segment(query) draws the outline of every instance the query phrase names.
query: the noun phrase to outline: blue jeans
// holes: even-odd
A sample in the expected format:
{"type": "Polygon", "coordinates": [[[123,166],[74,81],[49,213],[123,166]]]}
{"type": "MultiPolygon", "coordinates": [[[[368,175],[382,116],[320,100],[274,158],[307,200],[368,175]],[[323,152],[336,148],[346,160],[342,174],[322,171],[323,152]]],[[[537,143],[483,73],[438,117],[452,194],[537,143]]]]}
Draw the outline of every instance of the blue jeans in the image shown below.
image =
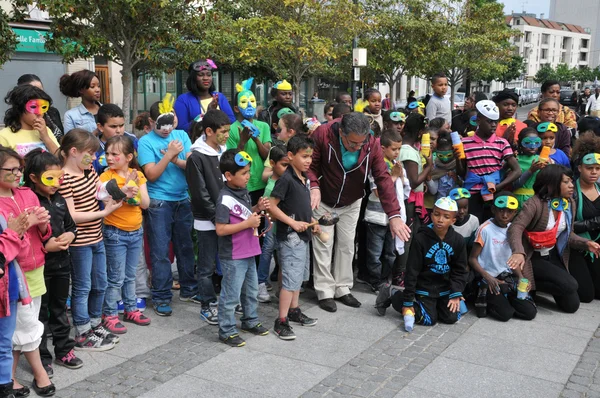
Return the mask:
{"type": "MultiPolygon", "coordinates": [[[[0,384],[7,384],[12,382],[12,370],[13,362],[12,339],[16,326],[17,304],[17,300],[12,300],[10,303],[10,316],[0,318],[0,384]]],[[[6,269],[8,272],[8,267],[6,269]]]]}
{"type": "Polygon", "coordinates": [[[366,243],[367,253],[367,267],[369,274],[369,282],[372,286],[377,287],[386,281],[392,272],[396,256],[394,252],[395,244],[389,226],[383,226],[376,224],[366,222],[367,230],[367,239],[366,243]]]}
{"type": "Polygon", "coordinates": [[[197,270],[198,290],[198,295],[203,304],[207,305],[212,302],[216,302],[217,298],[212,281],[212,276],[216,269],[216,265],[218,248],[217,243],[219,241],[215,230],[203,231],[196,230],[198,245],[198,266],[197,270]]]}
{"type": "Polygon", "coordinates": [[[243,307],[244,315],[241,317],[242,327],[247,328],[251,328],[259,324],[257,310],[258,303],[257,299],[258,289],[258,283],[255,259],[253,257],[239,260],[224,259],[220,259],[223,275],[221,287],[218,316],[219,328],[219,336],[224,339],[232,335],[237,334],[235,314],[235,307],[239,302],[243,307]]]}
{"type": "Polygon", "coordinates": [[[79,335],[87,332],[90,328],[95,327],[101,323],[102,307],[107,286],[106,257],[104,242],[102,241],[94,244],[85,246],[69,247],[73,266],[72,273],[72,293],[71,301],[73,320],[79,335]]]}
{"type": "Polygon", "coordinates": [[[172,298],[172,279],[171,265],[169,258],[169,245],[172,240],[176,258],[181,288],[180,293],[181,297],[191,297],[197,294],[198,286],[194,273],[194,267],[195,263],[192,236],[193,218],[190,201],[186,199],[181,201],[168,201],[151,199],[145,219],[145,227],[150,248],[150,254],[152,270],[152,299],[154,304],[169,303],[172,298]]]}
{"type": "Polygon", "coordinates": [[[263,241],[262,250],[260,257],[258,268],[258,283],[266,283],[268,280],[272,256],[275,249],[276,243],[276,237],[274,231],[270,230],[264,237],[263,241]]]}
{"type": "Polygon", "coordinates": [[[105,225],[103,229],[104,243],[106,248],[108,285],[104,299],[103,314],[109,316],[113,316],[118,314],[117,301],[122,298],[124,305],[125,311],[132,312],[136,310],[136,287],[135,283],[137,267],[142,249],[143,235],[143,228],[130,232],[121,230],[113,226],[105,225]]]}

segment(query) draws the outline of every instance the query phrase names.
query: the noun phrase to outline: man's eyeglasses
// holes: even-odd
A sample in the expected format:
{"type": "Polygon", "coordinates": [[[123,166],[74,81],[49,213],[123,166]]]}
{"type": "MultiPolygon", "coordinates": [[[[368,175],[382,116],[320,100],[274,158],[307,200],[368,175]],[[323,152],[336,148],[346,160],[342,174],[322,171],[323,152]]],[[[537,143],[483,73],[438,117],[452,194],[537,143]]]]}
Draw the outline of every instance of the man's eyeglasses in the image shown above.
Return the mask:
{"type": "Polygon", "coordinates": [[[9,168],[0,168],[0,170],[7,171],[11,172],[13,175],[17,175],[17,173],[23,174],[24,168],[22,165],[21,167],[9,168]]]}
{"type": "Polygon", "coordinates": [[[361,142],[355,142],[351,141],[346,137],[344,136],[345,139],[349,148],[354,148],[352,149],[360,148],[366,144],[368,137],[364,140],[361,142]]]}

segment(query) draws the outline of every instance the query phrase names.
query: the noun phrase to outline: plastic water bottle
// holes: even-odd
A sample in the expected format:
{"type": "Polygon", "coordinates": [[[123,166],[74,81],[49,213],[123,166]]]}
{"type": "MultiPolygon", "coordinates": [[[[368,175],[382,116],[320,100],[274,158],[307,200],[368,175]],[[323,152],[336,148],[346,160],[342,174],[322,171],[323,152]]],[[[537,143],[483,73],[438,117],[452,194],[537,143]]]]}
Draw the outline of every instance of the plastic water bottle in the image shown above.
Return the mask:
{"type": "Polygon", "coordinates": [[[412,332],[412,331],[414,327],[415,318],[415,314],[413,310],[409,309],[405,309],[403,312],[404,324],[405,330],[408,332],[412,332]]]}
{"type": "Polygon", "coordinates": [[[529,283],[528,279],[522,277],[519,281],[517,288],[517,298],[521,300],[525,300],[528,296],[528,292],[527,290],[529,283]]]}

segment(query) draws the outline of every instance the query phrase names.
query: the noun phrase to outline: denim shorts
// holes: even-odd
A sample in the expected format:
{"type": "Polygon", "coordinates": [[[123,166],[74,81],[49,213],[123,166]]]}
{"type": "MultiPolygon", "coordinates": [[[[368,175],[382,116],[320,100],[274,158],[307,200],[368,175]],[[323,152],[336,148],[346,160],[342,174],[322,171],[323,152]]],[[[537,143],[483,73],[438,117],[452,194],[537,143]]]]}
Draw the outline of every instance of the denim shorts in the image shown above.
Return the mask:
{"type": "Polygon", "coordinates": [[[300,239],[297,233],[294,232],[288,235],[287,240],[279,242],[279,257],[282,274],[282,288],[288,291],[299,291],[305,278],[305,272],[308,268],[310,259],[309,250],[309,243],[300,239]]]}

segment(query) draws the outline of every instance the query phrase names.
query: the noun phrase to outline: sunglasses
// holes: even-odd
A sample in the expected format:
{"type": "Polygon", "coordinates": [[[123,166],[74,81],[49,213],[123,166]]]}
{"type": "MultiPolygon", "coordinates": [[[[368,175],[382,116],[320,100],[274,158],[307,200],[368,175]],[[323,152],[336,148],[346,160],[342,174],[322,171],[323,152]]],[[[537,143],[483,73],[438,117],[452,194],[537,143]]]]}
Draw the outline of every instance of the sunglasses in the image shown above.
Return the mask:
{"type": "Polygon", "coordinates": [[[521,145],[525,148],[533,150],[540,148],[542,144],[542,141],[540,137],[526,137],[521,141],[521,145]]]}
{"type": "Polygon", "coordinates": [[[537,127],[537,131],[540,133],[544,133],[548,131],[556,133],[557,131],[558,133],[558,129],[557,125],[551,122],[543,122],[545,123],[540,123],[537,127]]]}
{"type": "Polygon", "coordinates": [[[600,154],[596,153],[590,153],[586,155],[585,155],[582,160],[582,164],[587,165],[591,165],[600,164],[600,154]]]}
{"type": "Polygon", "coordinates": [[[456,201],[456,200],[463,199],[469,199],[471,196],[470,192],[466,189],[464,188],[455,188],[450,191],[449,196],[452,199],[456,201]]]}
{"type": "Polygon", "coordinates": [[[507,208],[511,210],[515,210],[518,209],[518,201],[515,197],[509,196],[501,196],[497,198],[496,198],[494,202],[494,206],[501,209],[503,208],[507,208]]]}
{"type": "Polygon", "coordinates": [[[236,154],[234,159],[237,165],[243,167],[244,167],[253,161],[251,157],[247,152],[243,151],[241,151],[236,154]]]}

